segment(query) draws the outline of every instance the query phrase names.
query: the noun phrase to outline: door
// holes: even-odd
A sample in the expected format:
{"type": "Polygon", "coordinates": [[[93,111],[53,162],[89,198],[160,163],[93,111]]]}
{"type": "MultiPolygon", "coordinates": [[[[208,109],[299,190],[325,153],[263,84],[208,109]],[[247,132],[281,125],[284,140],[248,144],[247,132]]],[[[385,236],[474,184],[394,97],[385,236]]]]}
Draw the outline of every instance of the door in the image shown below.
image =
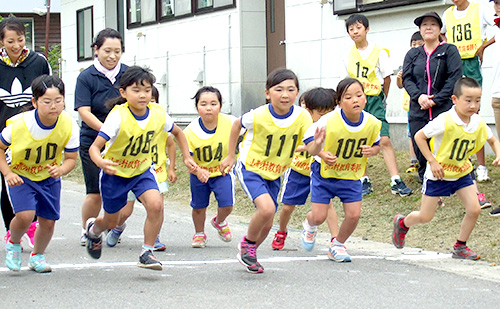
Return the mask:
{"type": "Polygon", "coordinates": [[[268,74],[275,69],[279,67],[286,67],[285,24],[285,0],[266,0],[266,32],[267,54],[267,72],[268,74]]]}

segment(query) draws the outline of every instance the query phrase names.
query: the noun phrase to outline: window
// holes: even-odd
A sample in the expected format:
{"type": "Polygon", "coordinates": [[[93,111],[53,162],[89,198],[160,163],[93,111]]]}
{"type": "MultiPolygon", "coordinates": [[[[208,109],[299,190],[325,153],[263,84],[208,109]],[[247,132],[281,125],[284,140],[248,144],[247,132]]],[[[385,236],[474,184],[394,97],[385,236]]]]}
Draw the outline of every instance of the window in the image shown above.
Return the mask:
{"type": "Polygon", "coordinates": [[[114,29],[118,31],[124,39],[124,0],[105,0],[105,27],[114,29]]]}
{"type": "Polygon", "coordinates": [[[25,27],[26,31],[25,42],[26,42],[25,46],[31,50],[35,50],[34,35],[34,23],[32,18],[19,18],[23,23],[25,27]]]}
{"type": "Polygon", "coordinates": [[[347,14],[358,13],[362,13],[366,11],[370,11],[394,7],[419,3],[428,2],[428,0],[334,0],[334,4],[333,8],[334,10],[334,14],[342,15],[347,14]]]}
{"type": "Polygon", "coordinates": [[[93,7],[88,7],[77,11],[77,60],[79,61],[88,60],[92,59],[93,51],[91,46],[93,41],[93,7]]]}
{"type": "MultiPolygon", "coordinates": [[[[127,0],[127,27],[132,28],[139,27],[143,25],[171,20],[178,18],[191,16],[200,13],[206,13],[218,10],[235,7],[236,3],[236,0],[127,0]]],[[[111,2],[111,0],[106,0],[107,2],[111,2]]]]}

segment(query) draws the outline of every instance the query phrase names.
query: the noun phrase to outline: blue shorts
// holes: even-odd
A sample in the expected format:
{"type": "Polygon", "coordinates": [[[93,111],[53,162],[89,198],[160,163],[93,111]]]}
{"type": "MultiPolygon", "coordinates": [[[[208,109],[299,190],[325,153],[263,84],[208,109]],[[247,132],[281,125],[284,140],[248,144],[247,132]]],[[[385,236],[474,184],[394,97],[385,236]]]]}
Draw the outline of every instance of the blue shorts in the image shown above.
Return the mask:
{"type": "Polygon", "coordinates": [[[288,168],[284,175],[283,185],[281,197],[281,203],[289,205],[304,205],[310,192],[310,177],[304,175],[290,168],[288,168]]]}
{"type": "Polygon", "coordinates": [[[218,203],[218,207],[228,207],[234,205],[234,174],[231,172],[225,176],[210,177],[207,183],[203,183],[198,180],[197,176],[190,174],[191,200],[190,206],[195,209],[202,209],[208,207],[211,192],[213,192],[218,203]]]}
{"type": "Polygon", "coordinates": [[[41,181],[33,181],[25,177],[20,176],[24,182],[23,184],[13,187],[6,185],[14,213],[35,210],[36,216],[51,220],[59,220],[60,215],[61,180],[50,177],[41,181]]]}
{"type": "Polygon", "coordinates": [[[311,202],[325,204],[329,204],[331,199],[338,196],[342,203],[348,203],[357,202],[362,200],[362,184],[360,180],[352,180],[332,178],[323,178],[320,174],[320,163],[314,161],[311,165],[311,202]]]}
{"type": "Polygon", "coordinates": [[[256,173],[246,170],[244,164],[238,161],[235,168],[241,185],[242,187],[253,202],[259,195],[265,194],[269,194],[275,203],[276,211],[278,207],[278,200],[277,200],[280,189],[280,177],[275,180],[266,180],[256,173]]]}
{"type": "Polygon", "coordinates": [[[136,197],[138,197],[147,191],[152,189],[159,190],[154,169],[151,167],[143,173],[135,177],[127,178],[114,175],[109,175],[101,171],[100,174],[100,188],[103,204],[103,209],[108,213],[112,214],[117,212],[126,205],[128,192],[132,191],[136,197]]]}
{"type": "Polygon", "coordinates": [[[468,186],[473,185],[472,176],[469,174],[455,181],[434,180],[430,180],[424,177],[422,192],[425,195],[433,197],[448,196],[452,195],[457,191],[463,188],[468,186]]]}
{"type": "MultiPolygon", "coordinates": [[[[169,185],[168,184],[167,180],[160,183],[158,183],[159,190],[161,194],[168,192],[169,185]]],[[[133,191],[129,191],[127,195],[127,201],[129,202],[134,201],[137,199],[133,191]]]]}

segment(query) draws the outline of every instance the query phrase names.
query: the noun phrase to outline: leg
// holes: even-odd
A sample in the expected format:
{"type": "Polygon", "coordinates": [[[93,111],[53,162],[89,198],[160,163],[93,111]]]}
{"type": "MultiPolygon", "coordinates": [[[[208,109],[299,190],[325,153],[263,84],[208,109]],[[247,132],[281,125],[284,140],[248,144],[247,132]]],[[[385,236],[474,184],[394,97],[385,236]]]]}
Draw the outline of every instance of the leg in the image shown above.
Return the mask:
{"type": "Polygon", "coordinates": [[[118,221],[116,226],[110,230],[106,237],[106,243],[109,247],[113,247],[117,245],[123,232],[126,227],[126,220],[131,216],[134,207],[135,201],[128,201],[126,205],[118,212],[119,216],[118,221]]]}
{"type": "Polygon", "coordinates": [[[206,217],[206,208],[197,209],[193,208],[192,211],[192,217],[196,233],[202,233],[204,232],[204,228],[206,217]]]}
{"type": "Polygon", "coordinates": [[[395,176],[399,174],[398,169],[395,152],[389,137],[387,136],[381,136],[380,145],[384,160],[389,172],[390,176],[395,176]]]}
{"type": "Polygon", "coordinates": [[[311,206],[312,210],[307,214],[306,218],[310,225],[313,226],[318,226],[322,224],[326,219],[328,214],[328,211],[330,204],[316,203],[311,203],[311,206]]]}
{"type": "Polygon", "coordinates": [[[338,234],[337,239],[340,243],[344,243],[350,236],[354,231],[358,223],[360,217],[361,209],[361,201],[357,201],[359,202],[343,203],[344,213],[345,211],[345,216],[344,220],[341,225],[338,234]]]}
{"type": "Polygon", "coordinates": [[[464,204],[466,213],[462,222],[460,231],[458,239],[460,241],[466,242],[475,226],[476,222],[481,210],[476,194],[474,186],[469,186],[461,189],[456,192],[458,196],[464,204]]]}
{"type": "Polygon", "coordinates": [[[256,206],[256,211],[252,217],[248,228],[247,235],[247,240],[256,242],[260,240],[262,242],[267,236],[264,231],[269,227],[269,221],[273,220],[276,208],[275,204],[273,200],[270,195],[266,193],[261,195],[254,199],[254,203],[256,206]]]}
{"type": "Polygon", "coordinates": [[[82,205],[82,225],[84,229],[86,224],[86,223],[89,218],[93,218],[98,216],[101,209],[101,204],[102,202],[101,197],[99,193],[90,193],[88,194],[87,194],[82,205]]]}
{"type": "Polygon", "coordinates": [[[145,245],[153,247],[157,236],[160,231],[163,221],[164,212],[163,201],[160,194],[158,190],[154,189],[146,190],[141,196],[140,194],[139,199],[146,209],[147,213],[146,220],[144,226],[144,243],[145,245]]]}
{"type": "Polygon", "coordinates": [[[495,125],[497,132],[497,136],[500,137],[500,98],[492,98],[492,106],[494,113],[495,121],[495,125]]]}
{"type": "Polygon", "coordinates": [[[10,241],[15,244],[20,244],[21,238],[26,232],[30,226],[32,221],[35,214],[35,210],[28,210],[26,211],[21,211],[16,213],[14,218],[11,220],[9,230],[10,228],[10,241]]]}
{"type": "Polygon", "coordinates": [[[328,210],[327,219],[326,219],[331,236],[331,238],[337,237],[339,229],[338,226],[338,217],[332,202],[331,201],[328,210]]]}
{"type": "Polygon", "coordinates": [[[55,220],[51,220],[40,217],[38,218],[39,225],[35,233],[35,243],[34,248],[32,253],[33,255],[38,254],[43,254],[53,236],[55,224],[55,220]]]}
{"type": "Polygon", "coordinates": [[[11,221],[14,217],[14,214],[13,209],[8,196],[7,191],[5,180],[3,174],[0,173],[1,179],[1,195],[0,200],[2,216],[4,221],[6,232],[7,230],[8,232],[11,221]]]}
{"type": "Polygon", "coordinates": [[[101,233],[109,229],[112,229],[117,226],[118,221],[120,217],[120,213],[118,210],[118,212],[111,214],[106,212],[105,211],[103,216],[100,216],[95,219],[94,224],[91,231],[92,231],[94,235],[90,235],[93,236],[100,237],[101,233]]]}
{"type": "Polygon", "coordinates": [[[216,220],[214,221],[219,224],[223,223],[226,219],[231,213],[233,209],[233,206],[229,206],[225,207],[218,207],[216,220]]]}
{"type": "Polygon", "coordinates": [[[433,197],[425,195],[422,195],[421,207],[419,211],[414,211],[405,217],[404,221],[404,225],[409,228],[409,227],[430,222],[434,216],[437,206],[438,197],[433,197]]]}
{"type": "Polygon", "coordinates": [[[291,215],[293,212],[295,208],[295,205],[293,205],[283,204],[283,206],[280,212],[279,230],[283,232],[287,232],[287,226],[291,217],[291,215]]]}

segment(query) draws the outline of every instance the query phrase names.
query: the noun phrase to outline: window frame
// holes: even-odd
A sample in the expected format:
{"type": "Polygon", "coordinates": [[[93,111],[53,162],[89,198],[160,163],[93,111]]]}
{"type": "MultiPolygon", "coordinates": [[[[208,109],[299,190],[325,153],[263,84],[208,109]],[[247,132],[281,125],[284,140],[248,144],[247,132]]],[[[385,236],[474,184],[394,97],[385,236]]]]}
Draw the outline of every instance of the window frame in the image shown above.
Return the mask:
{"type": "Polygon", "coordinates": [[[352,0],[356,2],[355,8],[342,10],[335,10],[335,2],[340,0],[334,0],[333,11],[333,15],[345,15],[357,13],[361,13],[372,11],[392,8],[397,7],[410,5],[428,2],[428,0],[384,0],[380,2],[376,3],[364,4],[359,3],[363,0],[352,0]]]}
{"type": "Polygon", "coordinates": [[[79,18],[79,14],[87,10],[90,10],[90,27],[91,35],[90,33],[91,41],[88,47],[91,48],[90,46],[92,42],[94,35],[94,21],[93,6],[90,6],[83,8],[76,11],[76,26],[77,54],[77,61],[79,62],[84,61],[91,60],[93,59],[93,55],[92,51],[90,57],[80,56],[80,44],[79,35],[80,31],[79,18]]]}
{"type": "MultiPolygon", "coordinates": [[[[116,30],[121,34],[124,45],[125,47],[125,22],[124,1],[126,0],[105,0],[105,23],[106,23],[107,15],[108,12],[106,6],[107,1],[116,1],[116,11],[113,13],[116,14],[116,25],[111,27],[111,28],[116,30]]],[[[107,27],[111,26],[106,24],[105,27],[107,27]]]]}

